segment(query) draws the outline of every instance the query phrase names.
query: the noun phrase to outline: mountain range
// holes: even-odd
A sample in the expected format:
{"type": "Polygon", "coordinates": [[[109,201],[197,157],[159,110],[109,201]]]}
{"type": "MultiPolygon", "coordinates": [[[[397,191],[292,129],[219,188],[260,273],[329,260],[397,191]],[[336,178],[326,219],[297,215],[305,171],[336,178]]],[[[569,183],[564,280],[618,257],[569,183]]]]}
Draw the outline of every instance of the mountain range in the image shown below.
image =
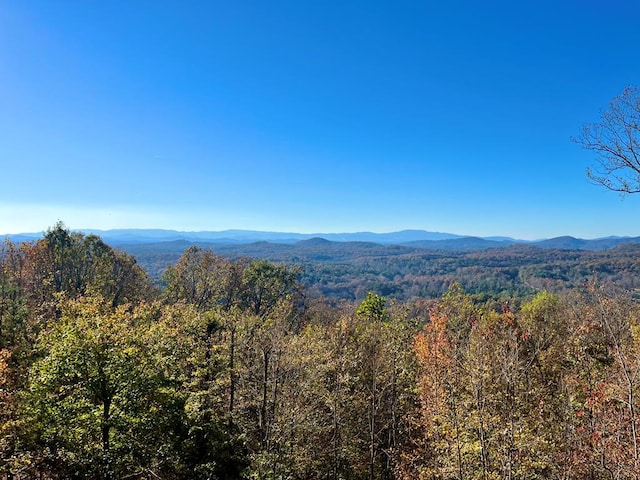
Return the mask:
{"type": "MultiPolygon", "coordinates": [[[[629,243],[640,243],[640,237],[610,237],[594,239],[582,239],[569,236],[564,236],[534,241],[521,240],[508,237],[478,237],[420,230],[405,230],[387,233],[360,232],[354,233],[322,233],[306,234],[287,232],[269,232],[249,230],[232,230],[187,232],[159,229],[119,229],[107,230],[81,229],[82,233],[99,235],[104,241],[114,246],[126,247],[141,244],[159,244],[170,242],[176,246],[181,243],[185,245],[193,244],[232,245],[252,244],[258,242],[267,242],[275,244],[294,244],[298,242],[320,241],[347,243],[352,242],[367,242],[380,245],[398,245],[416,248],[443,250],[470,250],[507,247],[516,244],[524,244],[547,249],[572,249],[598,251],[629,243]]],[[[43,237],[41,232],[4,235],[15,242],[30,241],[43,237]]]]}

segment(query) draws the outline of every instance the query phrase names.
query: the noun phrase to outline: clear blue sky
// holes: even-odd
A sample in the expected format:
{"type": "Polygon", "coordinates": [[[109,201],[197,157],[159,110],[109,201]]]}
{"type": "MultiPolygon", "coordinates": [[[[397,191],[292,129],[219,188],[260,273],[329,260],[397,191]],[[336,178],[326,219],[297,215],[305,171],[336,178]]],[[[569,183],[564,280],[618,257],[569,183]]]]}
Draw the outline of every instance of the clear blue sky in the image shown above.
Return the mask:
{"type": "Polygon", "coordinates": [[[588,182],[584,172],[594,156],[569,141],[583,123],[598,120],[602,108],[627,85],[640,83],[640,2],[608,0],[462,1],[160,1],[3,0],[0,4],[0,234],[44,230],[60,219],[71,228],[165,228],[183,230],[220,230],[232,228],[304,232],[384,232],[412,228],[476,235],[506,235],[530,239],[567,234],[587,238],[611,235],[639,235],[640,196],[621,197],[588,182]]]}

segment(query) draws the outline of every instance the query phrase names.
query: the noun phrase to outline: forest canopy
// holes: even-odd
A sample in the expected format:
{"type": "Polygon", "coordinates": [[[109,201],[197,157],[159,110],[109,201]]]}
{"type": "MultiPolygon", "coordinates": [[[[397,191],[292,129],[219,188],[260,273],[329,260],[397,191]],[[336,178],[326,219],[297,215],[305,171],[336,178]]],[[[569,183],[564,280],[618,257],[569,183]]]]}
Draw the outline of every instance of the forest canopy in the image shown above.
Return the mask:
{"type": "Polygon", "coordinates": [[[38,241],[16,245],[7,240],[0,253],[0,472],[7,479],[127,478],[150,479],[355,479],[508,478],[620,479],[637,478],[639,466],[640,305],[629,294],[613,292],[592,280],[554,294],[534,284],[530,293],[516,298],[471,296],[459,283],[451,283],[439,298],[396,301],[372,290],[358,301],[335,304],[305,290],[298,267],[261,259],[229,259],[193,245],[164,274],[161,286],[152,283],[133,257],[106,244],[97,236],[71,232],[59,223],[38,241]]]}

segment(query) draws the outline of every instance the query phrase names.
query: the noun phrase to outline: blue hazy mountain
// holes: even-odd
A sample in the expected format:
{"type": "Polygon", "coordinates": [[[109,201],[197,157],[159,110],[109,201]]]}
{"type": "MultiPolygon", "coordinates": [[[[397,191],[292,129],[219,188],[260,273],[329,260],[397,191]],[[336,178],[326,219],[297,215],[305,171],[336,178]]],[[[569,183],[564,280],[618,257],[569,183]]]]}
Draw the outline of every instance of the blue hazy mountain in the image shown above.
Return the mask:
{"type": "MultiPolygon", "coordinates": [[[[405,230],[387,233],[362,232],[350,233],[322,233],[304,234],[289,232],[270,232],[250,230],[233,230],[188,232],[160,229],[117,229],[109,230],[81,229],[82,233],[99,235],[106,242],[114,246],[130,246],[140,244],[154,245],[154,249],[162,249],[163,243],[171,250],[192,244],[216,246],[225,245],[245,245],[261,243],[293,245],[299,242],[307,242],[306,246],[327,246],[331,243],[343,244],[357,242],[384,245],[396,245],[416,248],[442,250],[478,250],[490,248],[502,248],[517,244],[524,244],[545,249],[586,250],[603,250],[629,243],[640,243],[640,237],[623,237],[613,236],[595,239],[582,239],[569,236],[564,236],[534,241],[527,241],[501,236],[479,237],[420,230],[405,230]]],[[[0,240],[8,238],[17,243],[36,240],[42,237],[43,233],[22,233],[0,236],[0,240]]]]}
{"type": "Polygon", "coordinates": [[[406,230],[388,233],[359,232],[353,233],[320,233],[304,234],[289,232],[271,232],[247,230],[236,230],[185,232],[171,230],[145,229],[92,230],[82,230],[85,234],[93,233],[100,236],[106,241],[113,244],[132,243],[142,243],[184,240],[196,243],[202,242],[211,243],[237,244],[258,242],[265,241],[275,243],[295,243],[299,241],[317,238],[335,242],[371,242],[383,244],[401,244],[414,241],[429,240],[446,240],[464,237],[455,234],[417,230],[406,230]]]}

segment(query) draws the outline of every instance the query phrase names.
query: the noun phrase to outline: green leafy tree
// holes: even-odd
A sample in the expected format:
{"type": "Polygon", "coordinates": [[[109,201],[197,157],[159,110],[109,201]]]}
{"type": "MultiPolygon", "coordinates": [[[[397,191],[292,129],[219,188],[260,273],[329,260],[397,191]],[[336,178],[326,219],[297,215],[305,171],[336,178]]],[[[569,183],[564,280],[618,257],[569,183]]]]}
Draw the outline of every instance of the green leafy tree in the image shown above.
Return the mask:
{"type": "Polygon", "coordinates": [[[29,389],[24,401],[35,471],[47,472],[55,478],[93,477],[107,480],[151,471],[164,466],[162,439],[172,437],[172,429],[180,419],[184,399],[177,392],[175,379],[166,376],[161,363],[154,357],[152,348],[145,340],[145,332],[149,324],[149,310],[120,307],[114,311],[99,298],[84,298],[63,303],[61,319],[49,325],[41,336],[38,347],[42,358],[31,367],[29,389]]]}
{"type": "Polygon", "coordinates": [[[357,315],[365,319],[372,321],[383,322],[389,320],[389,314],[386,306],[387,302],[386,298],[377,294],[372,292],[368,292],[366,297],[359,306],[356,311],[357,315]]]}
{"type": "Polygon", "coordinates": [[[530,452],[527,457],[530,469],[540,474],[551,475],[561,475],[562,468],[558,468],[558,464],[566,464],[566,441],[568,432],[566,418],[573,418],[574,412],[571,408],[565,380],[568,372],[570,328],[566,313],[566,304],[559,296],[543,291],[521,306],[518,316],[520,332],[521,353],[525,362],[524,378],[526,389],[522,401],[528,413],[523,417],[530,436],[530,452]]]}
{"type": "Polygon", "coordinates": [[[276,308],[278,304],[286,300],[299,302],[301,290],[298,280],[299,273],[297,269],[269,262],[265,260],[255,260],[250,262],[242,272],[242,280],[241,305],[242,309],[250,312],[254,315],[260,317],[266,317],[276,308]]]}
{"type": "Polygon", "coordinates": [[[164,439],[167,459],[162,473],[168,477],[183,479],[240,478],[248,463],[243,439],[229,419],[229,414],[226,408],[229,384],[226,344],[224,340],[223,317],[216,311],[200,312],[195,306],[178,302],[174,305],[162,306],[160,315],[145,332],[145,342],[153,353],[156,364],[163,372],[163,376],[179,388],[171,394],[184,401],[184,410],[179,418],[179,425],[160,434],[164,439]]]}

